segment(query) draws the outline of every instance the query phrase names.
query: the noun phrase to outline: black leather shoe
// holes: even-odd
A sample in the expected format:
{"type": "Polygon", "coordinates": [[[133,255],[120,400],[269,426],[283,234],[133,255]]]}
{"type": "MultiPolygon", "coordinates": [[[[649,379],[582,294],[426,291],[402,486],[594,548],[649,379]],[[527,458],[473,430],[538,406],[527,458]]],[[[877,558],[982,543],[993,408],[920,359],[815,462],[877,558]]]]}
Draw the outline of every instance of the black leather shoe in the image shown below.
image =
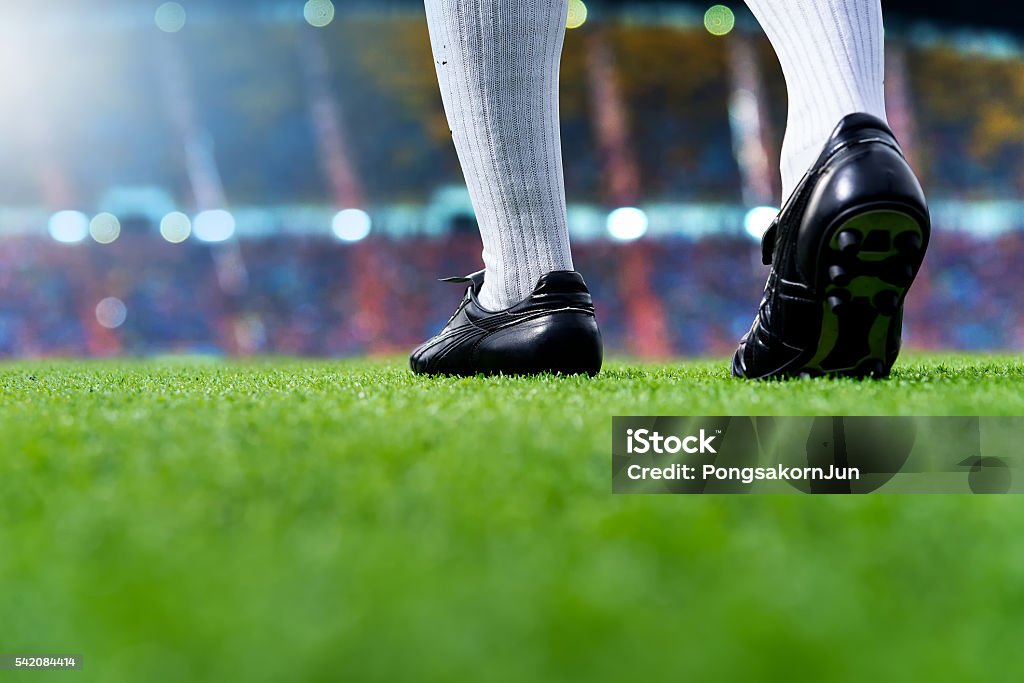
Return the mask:
{"type": "Polygon", "coordinates": [[[494,312],[482,309],[477,297],[484,282],[484,271],[464,278],[450,278],[446,282],[462,282],[470,285],[459,307],[439,334],[418,347],[410,357],[410,367],[416,373],[466,376],[480,374],[498,374],[515,375],[549,373],[596,375],[600,370],[603,356],[601,336],[596,321],[592,299],[583,279],[577,272],[553,271],[541,277],[536,288],[525,300],[506,310],[494,312]]]}
{"type": "Polygon", "coordinates": [[[762,239],[763,263],[773,266],[757,318],[739,346],[733,361],[733,375],[751,379],[802,376],[888,377],[900,349],[904,299],[922,263],[930,235],[930,220],[925,197],[893,134],[883,121],[863,113],[843,118],[819,157],[762,239]]]}

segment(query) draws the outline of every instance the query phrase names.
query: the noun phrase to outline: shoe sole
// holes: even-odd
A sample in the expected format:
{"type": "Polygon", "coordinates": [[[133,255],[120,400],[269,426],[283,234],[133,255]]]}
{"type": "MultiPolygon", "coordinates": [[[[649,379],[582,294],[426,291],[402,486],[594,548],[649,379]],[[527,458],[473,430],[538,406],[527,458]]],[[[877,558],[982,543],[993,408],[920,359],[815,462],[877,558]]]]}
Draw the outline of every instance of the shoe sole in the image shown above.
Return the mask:
{"type": "Polygon", "coordinates": [[[930,225],[915,210],[889,207],[882,208],[859,209],[838,220],[825,232],[823,245],[819,253],[817,291],[821,294],[822,320],[818,343],[813,354],[796,374],[802,375],[866,378],[883,378],[888,376],[899,350],[904,302],[922,264],[930,233],[930,225]]]}

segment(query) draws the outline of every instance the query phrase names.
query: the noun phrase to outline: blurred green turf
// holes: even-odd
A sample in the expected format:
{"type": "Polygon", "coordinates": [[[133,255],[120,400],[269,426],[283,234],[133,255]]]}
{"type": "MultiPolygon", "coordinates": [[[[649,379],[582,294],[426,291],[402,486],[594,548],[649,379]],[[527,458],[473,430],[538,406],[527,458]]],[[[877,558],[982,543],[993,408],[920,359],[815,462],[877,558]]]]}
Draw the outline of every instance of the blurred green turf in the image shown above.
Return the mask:
{"type": "Polygon", "coordinates": [[[755,384],[731,380],[722,361],[653,365],[614,363],[599,378],[421,379],[391,361],[218,363],[186,360],[114,363],[28,363],[0,366],[0,652],[79,653],[86,659],[84,672],[0,672],[0,680],[137,682],[190,681],[865,681],[1010,681],[1024,677],[1024,550],[1020,530],[1024,501],[1016,497],[614,497],[610,496],[610,417],[615,414],[1024,414],[1024,364],[1019,358],[917,356],[887,382],[819,381],[755,384]]]}

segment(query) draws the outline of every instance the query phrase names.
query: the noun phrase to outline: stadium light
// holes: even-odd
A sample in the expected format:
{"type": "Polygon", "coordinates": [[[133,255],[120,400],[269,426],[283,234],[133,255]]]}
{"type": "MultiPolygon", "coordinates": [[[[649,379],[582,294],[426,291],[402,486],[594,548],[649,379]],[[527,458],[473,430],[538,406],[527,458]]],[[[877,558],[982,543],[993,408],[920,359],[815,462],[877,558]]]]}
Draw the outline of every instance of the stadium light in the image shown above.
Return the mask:
{"type": "Polygon", "coordinates": [[[568,9],[567,24],[567,29],[575,29],[581,27],[586,22],[588,15],[588,9],[583,0],[570,0],[568,9]]]}
{"type": "Polygon", "coordinates": [[[187,20],[187,14],[185,8],[180,4],[176,2],[166,2],[158,7],[155,14],[155,23],[160,30],[167,33],[177,33],[183,29],[187,20]]]}
{"type": "Polygon", "coordinates": [[[304,7],[304,19],[312,26],[318,28],[322,28],[331,24],[335,16],[335,7],[331,0],[309,0],[304,7]]]}
{"type": "Polygon", "coordinates": [[[193,232],[196,238],[204,242],[222,242],[231,238],[235,234],[236,224],[234,217],[227,210],[211,210],[202,212],[196,216],[192,226],[193,232]]]}
{"type": "Polygon", "coordinates": [[[607,220],[607,229],[612,238],[619,241],[630,241],[638,239],[648,232],[649,218],[643,210],[632,207],[624,207],[611,212],[607,220]]]}
{"type": "Polygon", "coordinates": [[[113,214],[104,212],[97,215],[90,221],[89,228],[89,233],[96,242],[102,244],[110,244],[117,240],[121,232],[121,225],[118,218],[113,214]]]}
{"type": "Polygon", "coordinates": [[[96,318],[98,323],[105,328],[110,329],[115,329],[123,325],[127,317],[127,309],[124,303],[119,299],[115,297],[107,297],[99,302],[96,307],[95,312],[96,318]]]}
{"type": "Polygon", "coordinates": [[[366,212],[358,209],[346,209],[336,214],[332,222],[332,229],[335,236],[340,240],[346,242],[359,242],[370,234],[372,227],[372,220],[366,212]]]}
{"type": "Polygon", "coordinates": [[[723,36],[729,34],[735,26],[736,20],[734,12],[728,6],[717,4],[709,8],[706,12],[704,18],[704,25],[708,32],[716,36],[723,36]]]}
{"type": "Polygon", "coordinates": [[[748,235],[757,240],[761,239],[772,223],[775,219],[779,212],[778,208],[767,206],[751,208],[747,213],[744,219],[744,228],[748,235]]]}
{"type": "Polygon", "coordinates": [[[50,219],[48,225],[48,232],[54,240],[63,243],[79,243],[89,235],[89,218],[84,213],[77,211],[61,211],[54,214],[50,219]]]}
{"type": "Polygon", "coordinates": [[[190,219],[186,214],[179,212],[172,212],[164,216],[160,224],[160,235],[168,242],[176,244],[183,242],[188,239],[192,231],[192,225],[190,219]]]}

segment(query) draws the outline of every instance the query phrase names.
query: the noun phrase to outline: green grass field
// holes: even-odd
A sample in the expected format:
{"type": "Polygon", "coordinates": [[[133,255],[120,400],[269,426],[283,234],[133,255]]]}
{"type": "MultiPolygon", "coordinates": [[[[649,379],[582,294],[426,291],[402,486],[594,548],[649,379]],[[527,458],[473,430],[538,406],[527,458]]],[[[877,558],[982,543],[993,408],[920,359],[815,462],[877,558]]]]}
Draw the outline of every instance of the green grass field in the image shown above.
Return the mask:
{"type": "Polygon", "coordinates": [[[1024,546],[1020,529],[1024,501],[1014,496],[708,497],[610,496],[610,416],[617,414],[1024,414],[1024,361],[1010,357],[917,356],[903,362],[887,382],[824,381],[754,384],[731,380],[722,361],[653,365],[614,363],[599,378],[427,379],[413,377],[399,361],[217,363],[192,360],[110,363],[27,363],[0,365],[0,651],[83,654],[83,672],[0,672],[0,681],[510,681],[1011,681],[1024,677],[1024,546]]]}

